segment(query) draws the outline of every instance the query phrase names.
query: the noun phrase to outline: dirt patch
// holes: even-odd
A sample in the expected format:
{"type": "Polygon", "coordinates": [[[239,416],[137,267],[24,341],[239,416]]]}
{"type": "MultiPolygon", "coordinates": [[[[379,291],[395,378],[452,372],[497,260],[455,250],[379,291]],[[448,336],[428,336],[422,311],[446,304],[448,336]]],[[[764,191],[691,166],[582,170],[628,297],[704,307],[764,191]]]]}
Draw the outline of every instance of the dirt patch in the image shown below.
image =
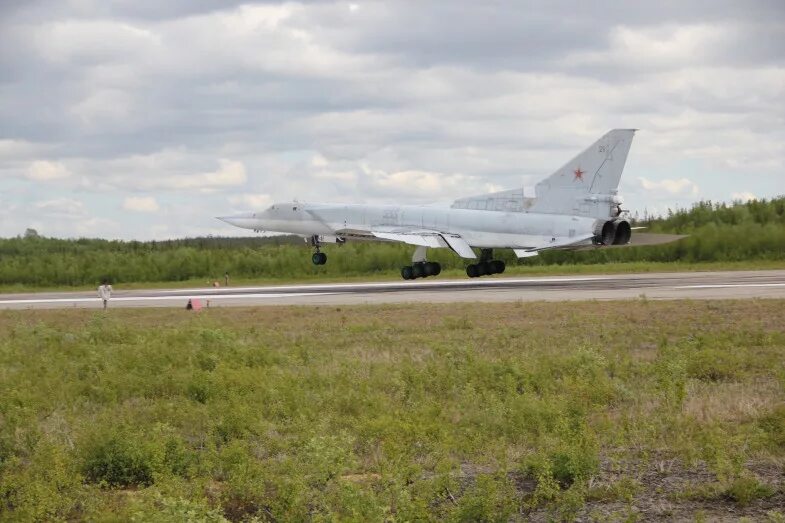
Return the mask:
{"type": "Polygon", "coordinates": [[[695,418],[700,422],[729,421],[743,422],[752,419],[783,401],[783,394],[782,387],[773,379],[759,380],[755,383],[715,382],[704,382],[693,380],[688,387],[688,392],[684,407],[684,413],[695,418]]]}
{"type": "MultiPolygon", "coordinates": [[[[707,521],[736,521],[744,516],[755,521],[777,521],[771,516],[785,513],[785,468],[782,464],[765,462],[747,464],[746,469],[757,481],[771,489],[772,494],[764,499],[756,499],[744,505],[721,495],[714,499],[690,499],[689,492],[698,490],[702,487],[716,485],[719,479],[703,464],[687,467],[679,459],[656,458],[646,461],[613,461],[606,458],[602,460],[600,473],[590,481],[590,492],[629,479],[637,486],[637,491],[628,499],[612,499],[588,500],[575,517],[575,521],[619,521],[631,518],[646,521],[695,521],[703,518],[707,521]]],[[[554,516],[554,511],[537,509],[523,514],[531,521],[551,521],[554,516]]],[[[523,486],[534,488],[533,484],[519,483],[523,486]]]]}

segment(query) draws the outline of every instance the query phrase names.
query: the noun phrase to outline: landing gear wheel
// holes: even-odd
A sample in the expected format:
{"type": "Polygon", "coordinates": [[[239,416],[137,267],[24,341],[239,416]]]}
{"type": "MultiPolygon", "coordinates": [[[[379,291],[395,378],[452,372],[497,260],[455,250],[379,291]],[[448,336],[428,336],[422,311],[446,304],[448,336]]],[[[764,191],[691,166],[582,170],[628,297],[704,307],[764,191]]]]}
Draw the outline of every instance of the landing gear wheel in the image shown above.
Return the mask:
{"type": "Polygon", "coordinates": [[[413,268],[410,266],[406,266],[401,269],[401,275],[404,280],[411,280],[415,278],[413,271],[413,268]]]}
{"type": "Polygon", "coordinates": [[[414,278],[420,278],[426,276],[424,263],[417,263],[412,267],[414,278]]]}
{"type": "Polygon", "coordinates": [[[435,276],[439,274],[440,268],[438,263],[430,262],[426,262],[423,264],[424,272],[424,276],[428,277],[431,276],[435,276]]]}
{"type": "Polygon", "coordinates": [[[499,274],[503,273],[506,267],[504,262],[500,260],[485,260],[487,261],[482,261],[476,264],[471,264],[466,267],[467,275],[471,278],[479,277],[486,275],[499,274]]]}
{"type": "Polygon", "coordinates": [[[317,252],[312,255],[312,261],[314,265],[323,265],[327,262],[327,257],[325,253],[317,252]]]}

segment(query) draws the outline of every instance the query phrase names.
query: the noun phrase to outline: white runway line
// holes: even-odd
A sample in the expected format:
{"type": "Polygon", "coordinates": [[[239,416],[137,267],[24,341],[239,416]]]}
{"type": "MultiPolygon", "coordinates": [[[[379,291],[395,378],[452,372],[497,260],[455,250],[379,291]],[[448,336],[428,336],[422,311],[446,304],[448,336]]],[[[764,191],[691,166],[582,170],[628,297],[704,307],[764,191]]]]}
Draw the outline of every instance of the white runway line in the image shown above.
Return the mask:
{"type": "Polygon", "coordinates": [[[672,288],[681,289],[701,289],[724,288],[754,287],[785,287],[785,283],[740,283],[738,284],[703,284],[687,285],[675,286],[672,288]]]}
{"type": "MultiPolygon", "coordinates": [[[[465,286],[488,285],[498,284],[501,282],[514,284],[575,282],[605,280],[614,278],[606,276],[593,276],[591,277],[562,277],[518,279],[501,279],[479,280],[475,279],[469,280],[439,280],[412,282],[406,282],[354,283],[334,283],[277,286],[233,287],[217,289],[213,292],[229,289],[240,292],[259,290],[272,291],[286,291],[300,289],[304,290],[321,289],[333,289],[337,290],[357,288],[383,288],[409,286],[414,287],[423,287],[445,285],[465,286]]],[[[198,289],[164,289],[155,291],[163,294],[180,293],[190,290],[197,292],[210,293],[214,288],[200,288],[198,289]]]]}
{"type": "MultiPolygon", "coordinates": [[[[246,294],[230,295],[226,294],[222,295],[194,295],[172,296],[151,296],[129,297],[119,297],[111,298],[110,303],[115,302],[154,301],[164,301],[181,300],[184,302],[189,299],[213,300],[218,299],[268,298],[279,298],[329,295],[333,293],[319,292],[321,293],[268,293],[246,294]]],[[[0,305],[7,304],[33,304],[56,303],[101,303],[101,298],[66,298],[34,299],[0,300],[0,305]]]]}

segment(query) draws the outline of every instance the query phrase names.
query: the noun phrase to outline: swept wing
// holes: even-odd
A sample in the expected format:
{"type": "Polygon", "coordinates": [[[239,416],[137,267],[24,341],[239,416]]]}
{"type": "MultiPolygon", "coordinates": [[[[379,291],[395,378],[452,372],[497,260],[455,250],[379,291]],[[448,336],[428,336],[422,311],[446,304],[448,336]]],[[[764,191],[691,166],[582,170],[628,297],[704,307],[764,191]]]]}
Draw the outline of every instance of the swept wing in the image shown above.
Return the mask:
{"type": "Polygon", "coordinates": [[[377,238],[401,242],[413,245],[436,248],[440,248],[448,247],[462,257],[472,259],[476,258],[476,255],[470,246],[460,235],[445,233],[436,230],[420,229],[390,228],[382,228],[380,229],[372,229],[371,232],[377,238]]]}

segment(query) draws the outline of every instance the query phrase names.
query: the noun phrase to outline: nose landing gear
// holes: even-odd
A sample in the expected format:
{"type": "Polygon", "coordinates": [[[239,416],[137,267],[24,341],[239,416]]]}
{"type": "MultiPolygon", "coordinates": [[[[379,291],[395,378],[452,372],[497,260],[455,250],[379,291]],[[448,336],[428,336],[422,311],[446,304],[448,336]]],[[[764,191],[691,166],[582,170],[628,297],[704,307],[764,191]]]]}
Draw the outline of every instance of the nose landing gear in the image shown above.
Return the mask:
{"type": "Polygon", "coordinates": [[[327,254],[320,252],[321,243],[318,235],[313,235],[310,239],[311,246],[315,248],[316,252],[312,256],[312,263],[315,265],[324,265],[327,261],[327,254]]]}
{"type": "Polygon", "coordinates": [[[314,265],[323,265],[327,262],[327,257],[325,253],[319,252],[315,252],[312,256],[312,261],[314,265]]]}

